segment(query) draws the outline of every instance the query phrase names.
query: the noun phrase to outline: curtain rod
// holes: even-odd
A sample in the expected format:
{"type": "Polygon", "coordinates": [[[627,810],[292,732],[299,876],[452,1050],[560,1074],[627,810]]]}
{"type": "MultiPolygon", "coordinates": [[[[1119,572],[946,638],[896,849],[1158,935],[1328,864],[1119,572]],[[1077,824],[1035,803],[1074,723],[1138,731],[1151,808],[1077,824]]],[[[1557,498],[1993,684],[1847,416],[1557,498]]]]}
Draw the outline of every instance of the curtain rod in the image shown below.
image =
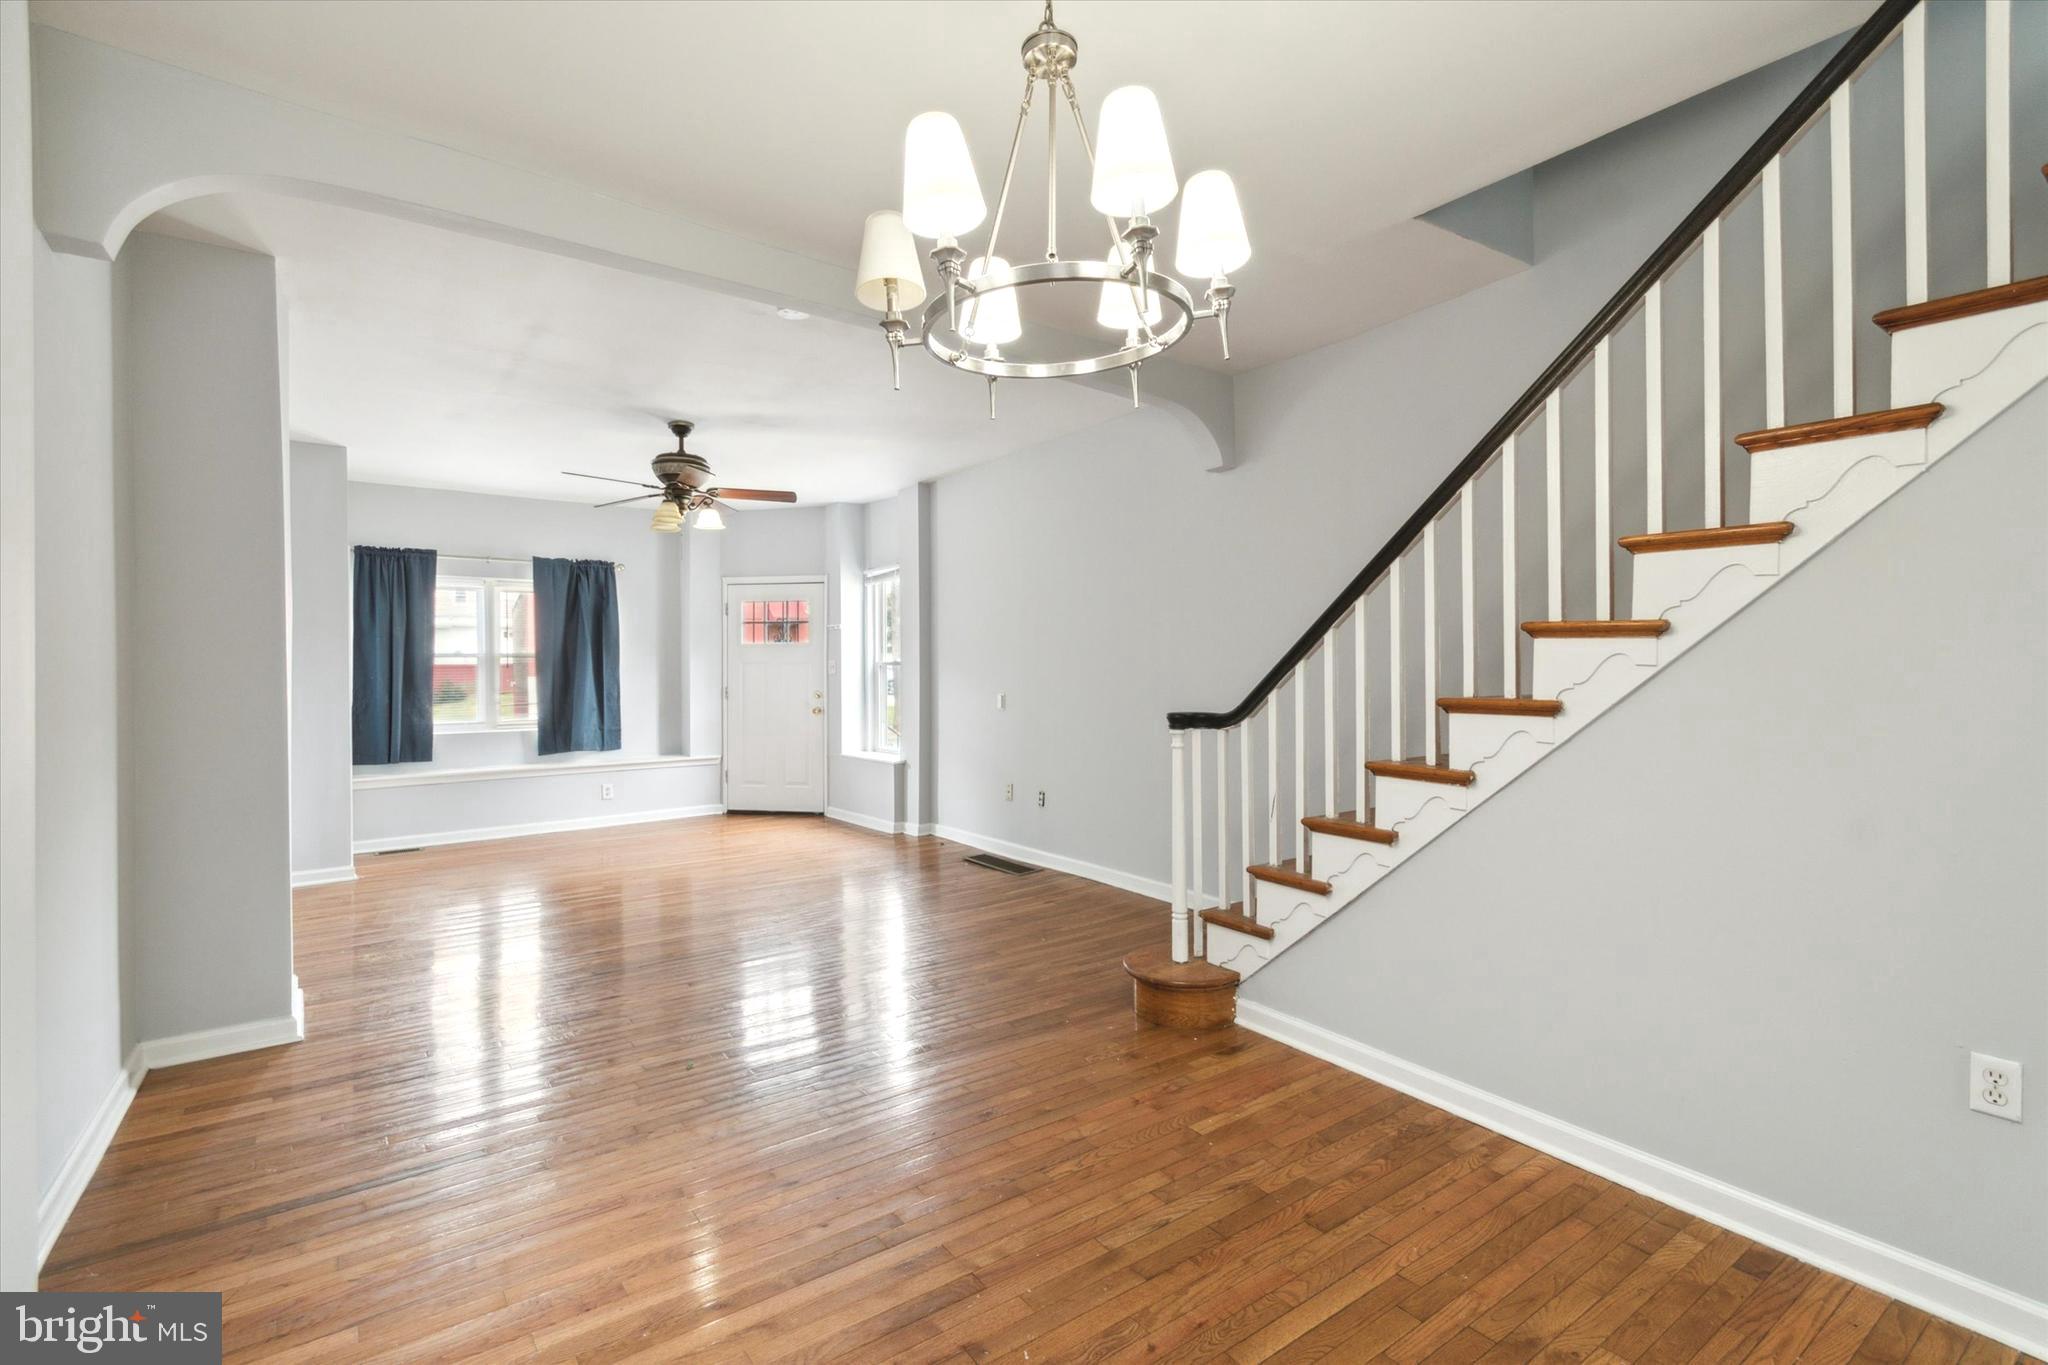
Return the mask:
{"type": "MultiPolygon", "coordinates": [[[[501,556],[460,554],[444,551],[436,551],[443,558],[461,560],[469,562],[498,563],[531,563],[532,556],[519,556],[507,557],[501,556]]],[[[626,566],[623,562],[612,561],[615,571],[622,572],[626,566]]]]}

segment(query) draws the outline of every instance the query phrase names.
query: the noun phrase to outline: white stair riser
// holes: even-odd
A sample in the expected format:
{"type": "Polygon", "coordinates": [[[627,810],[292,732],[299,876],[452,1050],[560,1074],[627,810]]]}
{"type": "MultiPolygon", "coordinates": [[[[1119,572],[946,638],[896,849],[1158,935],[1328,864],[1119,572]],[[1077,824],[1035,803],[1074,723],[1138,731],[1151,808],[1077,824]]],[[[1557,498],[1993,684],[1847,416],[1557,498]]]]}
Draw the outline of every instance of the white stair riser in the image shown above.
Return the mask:
{"type": "Polygon", "coordinates": [[[1644,668],[1654,668],[1658,660],[1655,637],[1622,637],[1590,639],[1539,639],[1533,642],[1532,696],[1561,700],[1567,691],[1591,677],[1613,657],[1625,658],[1644,668]]]}
{"type": "Polygon", "coordinates": [[[1247,978],[1271,958],[1271,946],[1266,940],[1221,926],[1211,924],[1205,926],[1207,950],[1204,957],[1212,964],[1238,972],[1241,978],[1247,978]]]}
{"type": "Polygon", "coordinates": [[[1527,733],[1537,744],[1547,746],[1552,740],[1554,721],[1549,717],[1513,716],[1454,713],[1447,716],[1448,756],[1450,766],[1469,770],[1500,753],[1514,736],[1527,733]]]}
{"type": "Polygon", "coordinates": [[[2048,380],[2048,301],[2012,313],[2024,316],[2025,325],[2018,327],[1981,369],[1970,373],[1964,381],[1935,393],[1935,398],[1946,406],[1942,418],[1929,430],[1928,463],[1937,461],[2037,385],[2048,380]]]}
{"type": "MultiPolygon", "coordinates": [[[[1936,400],[1949,405],[1955,386],[1984,372],[2013,339],[2048,322],[2048,301],[2044,301],[1898,332],[1890,337],[1892,400],[1897,406],[1936,400]]],[[[2048,351],[2048,338],[2037,338],[2038,345],[2048,351]]],[[[1981,401],[1977,406],[1994,411],[1981,401]]],[[[1979,423],[1968,423],[1969,431],[1979,423]]]]}
{"type": "Polygon", "coordinates": [[[1753,578],[1770,578],[1780,571],[1781,543],[1703,548],[1633,555],[1632,615],[1638,619],[1666,619],[1669,612],[1699,596],[1717,578],[1727,572],[1742,572],[1753,578]]]}
{"type": "Polygon", "coordinates": [[[1776,572],[1759,574],[1744,563],[1727,564],[1688,599],[1664,610],[1663,617],[1669,624],[1666,633],[1658,639],[1658,661],[1660,667],[1669,665],[1681,654],[1762,594],[1777,578],[1776,572]]]}
{"type": "Polygon", "coordinates": [[[1347,889],[1356,880],[1371,880],[1398,863],[1402,855],[1399,844],[1383,845],[1311,831],[1310,838],[1315,876],[1347,889]]]}

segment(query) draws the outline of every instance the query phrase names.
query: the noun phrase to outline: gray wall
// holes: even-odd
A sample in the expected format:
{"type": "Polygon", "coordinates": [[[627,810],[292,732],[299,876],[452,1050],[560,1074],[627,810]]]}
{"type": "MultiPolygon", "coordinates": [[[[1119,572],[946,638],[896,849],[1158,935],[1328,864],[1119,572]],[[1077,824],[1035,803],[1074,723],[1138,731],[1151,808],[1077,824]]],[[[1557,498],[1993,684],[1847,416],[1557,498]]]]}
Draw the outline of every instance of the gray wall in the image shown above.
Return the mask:
{"type": "Polygon", "coordinates": [[[282,404],[282,336],[274,261],[266,257],[147,234],[135,235],[115,265],[118,323],[114,333],[120,485],[128,501],[127,555],[122,565],[125,785],[123,800],[136,1025],[144,1039],[287,1017],[292,1009],[290,886],[286,437],[282,404]]]}
{"type": "Polygon", "coordinates": [[[27,10],[24,0],[0,0],[0,297],[0,422],[0,940],[7,948],[0,956],[0,1291],[34,1290],[37,1254],[38,1157],[36,892],[35,553],[34,307],[35,277],[27,10]]]}
{"type": "Polygon", "coordinates": [[[2048,567],[2037,546],[2048,517],[2048,388],[2041,388],[1658,677],[1249,982],[1244,997],[2036,1299],[2048,1299],[2048,1124],[2010,1124],[1965,1110],[1967,1058],[1972,1049],[2040,1066],[2048,1056],[2048,917],[2043,677],[2048,675],[2048,567]]]}
{"type": "Polygon", "coordinates": [[[117,613],[110,325],[111,268],[107,263],[54,253],[37,243],[37,573],[36,731],[45,759],[37,768],[38,973],[41,1190],[49,1191],[63,1163],[124,1070],[121,970],[117,613]]]}
{"type": "Polygon", "coordinates": [[[346,452],[338,446],[292,441],[290,451],[292,869],[296,875],[347,868],[352,862],[351,775],[351,694],[350,573],[346,452]]]}

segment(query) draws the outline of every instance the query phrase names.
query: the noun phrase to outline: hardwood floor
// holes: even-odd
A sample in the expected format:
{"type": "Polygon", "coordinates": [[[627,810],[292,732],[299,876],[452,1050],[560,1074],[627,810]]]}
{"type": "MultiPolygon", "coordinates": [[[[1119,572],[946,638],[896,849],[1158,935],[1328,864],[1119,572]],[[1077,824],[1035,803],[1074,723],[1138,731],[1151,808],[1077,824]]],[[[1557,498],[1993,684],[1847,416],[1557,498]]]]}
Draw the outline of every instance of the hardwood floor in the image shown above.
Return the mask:
{"type": "Polygon", "coordinates": [[[317,1360],[1049,1361],[1211,1357],[1232,1360],[1997,1362],[2016,1354],[1370,1082],[1236,1028],[1193,1037],[1133,1023],[1122,955],[1164,940],[1157,904],[1051,872],[1016,879],[963,864],[959,846],[885,838],[815,819],[755,815],[363,858],[360,882],[297,892],[297,958],[309,1008],[306,1043],[152,1073],[44,1270],[45,1289],[222,1290],[230,1358],[317,1360]]]}

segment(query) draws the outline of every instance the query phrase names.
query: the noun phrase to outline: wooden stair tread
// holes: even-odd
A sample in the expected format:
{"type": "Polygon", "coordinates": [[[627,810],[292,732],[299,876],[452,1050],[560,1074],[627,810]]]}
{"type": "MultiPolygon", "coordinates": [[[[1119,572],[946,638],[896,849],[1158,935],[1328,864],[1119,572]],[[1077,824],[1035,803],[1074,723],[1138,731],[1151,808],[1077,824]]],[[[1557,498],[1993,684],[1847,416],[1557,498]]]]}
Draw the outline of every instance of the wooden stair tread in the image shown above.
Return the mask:
{"type": "Polygon", "coordinates": [[[1222,927],[1238,932],[1268,940],[1274,937],[1274,928],[1259,923],[1255,920],[1234,910],[1221,910],[1212,908],[1200,911],[1200,916],[1205,923],[1222,927]]]}
{"type": "Polygon", "coordinates": [[[1768,451],[1853,437],[1925,428],[1944,412],[1943,404],[1930,402],[1916,405],[1749,432],[1736,436],[1735,441],[1752,454],[1768,451]]]}
{"type": "Polygon", "coordinates": [[[1890,334],[1911,328],[2048,300],[2048,274],[1956,295],[1888,309],[1875,314],[1874,321],[1890,334]]]}
{"type": "Polygon", "coordinates": [[[1170,950],[1163,948],[1148,948],[1133,952],[1123,960],[1123,968],[1130,977],[1158,991],[1208,991],[1233,990],[1241,978],[1237,972],[1202,961],[1174,962],[1170,950]]]}
{"type": "Polygon", "coordinates": [[[1332,888],[1329,883],[1301,873],[1294,868],[1291,860],[1286,864],[1252,865],[1248,870],[1251,876],[1258,880],[1317,894],[1328,894],[1332,888]]]}
{"type": "Polygon", "coordinates": [[[1789,520],[1754,524],[1623,536],[1618,543],[1632,553],[1652,553],[1703,548],[1716,548],[1779,543],[1796,529],[1789,520]]]}
{"type": "Polygon", "coordinates": [[[1378,777],[1414,780],[1449,785],[1468,786],[1474,781],[1474,772],[1453,768],[1446,763],[1430,763],[1421,757],[1402,760],[1377,760],[1366,763],[1367,770],[1378,777]]]}
{"type": "Polygon", "coordinates": [[[1645,620],[1610,620],[1527,621],[1522,624],[1522,630],[1533,638],[1620,638],[1661,636],[1668,630],[1669,622],[1662,619],[1645,620]]]}
{"type": "Polygon", "coordinates": [[[1356,820],[1350,811],[1338,816],[1312,816],[1303,818],[1300,824],[1313,832],[1387,845],[1395,843],[1398,836],[1395,831],[1378,827],[1367,821],[1356,820]]]}
{"type": "Polygon", "coordinates": [[[1526,697],[1483,696],[1479,697],[1440,697],[1437,703],[1440,709],[1451,714],[1554,717],[1562,712],[1562,702],[1558,700],[1526,697]]]}

